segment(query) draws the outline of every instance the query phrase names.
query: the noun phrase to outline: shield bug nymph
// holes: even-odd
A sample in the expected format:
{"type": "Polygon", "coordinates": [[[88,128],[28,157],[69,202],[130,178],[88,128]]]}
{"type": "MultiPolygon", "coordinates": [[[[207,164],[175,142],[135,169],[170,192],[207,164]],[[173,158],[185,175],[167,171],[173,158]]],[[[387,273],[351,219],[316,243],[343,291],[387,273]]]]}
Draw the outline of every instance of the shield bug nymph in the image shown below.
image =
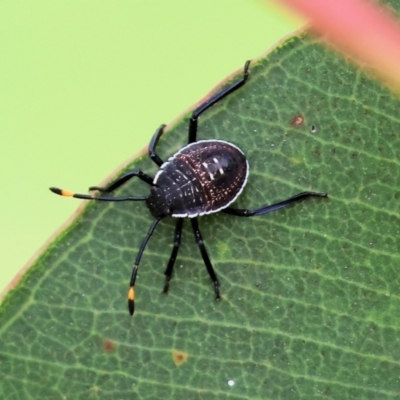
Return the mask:
{"type": "Polygon", "coordinates": [[[157,145],[166,125],[160,126],[151,139],[148,150],[149,157],[159,168],[154,178],[139,170],[128,171],[105,187],[90,187],[89,191],[96,190],[103,193],[111,193],[135,176],[150,185],[150,194],[146,196],[113,197],[79,194],[56,188],[49,188],[52,192],[64,196],[87,200],[108,201],[112,202],[123,201],[144,201],[154,219],[141,245],[133,267],[128,294],[128,310],[133,316],[135,295],[134,288],[140,261],[145,248],[159,221],[167,216],[177,218],[174,236],[174,246],[165,273],[164,293],[168,291],[176,258],[179,250],[184,219],[190,219],[196,242],[209,275],[214,285],[215,298],[220,299],[220,285],[207,252],[198,224],[197,217],[221,211],[228,214],[243,217],[249,217],[263,215],[288,206],[312,196],[327,197],[327,193],[303,192],[280,202],[253,210],[245,209],[238,209],[230,207],[242,192],[246,184],[249,173],[249,164],[243,151],[233,144],[223,140],[197,140],[198,117],[209,108],[245,84],[249,76],[249,60],[244,65],[243,76],[215,94],[194,110],[189,122],[188,143],[164,163],[156,152],[157,145]]]}

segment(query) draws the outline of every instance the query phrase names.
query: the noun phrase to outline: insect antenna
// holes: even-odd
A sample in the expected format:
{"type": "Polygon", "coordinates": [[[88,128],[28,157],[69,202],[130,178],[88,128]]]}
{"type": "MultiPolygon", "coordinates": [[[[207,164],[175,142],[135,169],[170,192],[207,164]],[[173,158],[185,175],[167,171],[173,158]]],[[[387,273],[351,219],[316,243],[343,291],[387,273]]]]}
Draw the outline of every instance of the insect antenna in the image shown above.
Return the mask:
{"type": "Polygon", "coordinates": [[[140,248],[135,261],[132,272],[130,282],[130,287],[128,293],[128,308],[130,315],[134,315],[135,305],[134,307],[135,293],[134,288],[138,270],[139,265],[141,258],[146,246],[158,223],[163,217],[159,217],[154,220],[141,244],[140,248]]]}
{"type": "Polygon", "coordinates": [[[73,197],[78,199],[89,200],[104,201],[111,202],[134,201],[145,201],[147,198],[147,196],[133,196],[123,197],[101,196],[97,196],[84,194],[80,194],[65,190],[53,187],[49,190],[56,194],[65,197],[73,197]]]}

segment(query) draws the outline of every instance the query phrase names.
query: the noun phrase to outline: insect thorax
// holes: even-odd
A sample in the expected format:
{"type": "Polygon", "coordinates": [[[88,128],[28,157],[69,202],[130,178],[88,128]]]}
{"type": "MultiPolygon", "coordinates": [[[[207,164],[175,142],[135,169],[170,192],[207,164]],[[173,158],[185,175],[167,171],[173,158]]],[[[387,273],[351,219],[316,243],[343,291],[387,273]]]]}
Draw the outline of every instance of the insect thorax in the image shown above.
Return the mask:
{"type": "Polygon", "coordinates": [[[213,140],[206,140],[189,144],[183,148],[162,165],[154,179],[154,184],[147,202],[148,207],[154,216],[193,217],[216,212],[230,205],[240,194],[246,183],[249,170],[246,158],[242,151],[234,145],[225,141],[213,140]]]}

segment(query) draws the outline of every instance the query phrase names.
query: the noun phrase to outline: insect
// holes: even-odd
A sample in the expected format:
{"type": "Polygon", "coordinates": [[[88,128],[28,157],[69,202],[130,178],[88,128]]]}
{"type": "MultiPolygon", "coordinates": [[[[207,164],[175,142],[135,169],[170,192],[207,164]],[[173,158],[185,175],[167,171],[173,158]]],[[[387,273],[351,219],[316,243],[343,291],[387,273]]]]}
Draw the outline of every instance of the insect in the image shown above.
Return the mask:
{"type": "Polygon", "coordinates": [[[128,171],[105,187],[90,186],[89,191],[98,191],[102,193],[111,193],[135,176],[150,186],[150,195],[138,197],[131,196],[125,197],[99,196],[73,193],[69,191],[51,187],[53,193],[63,196],[81,199],[111,202],[130,201],[144,201],[154,219],[139,249],[132,271],[128,294],[128,311],[133,316],[135,308],[135,285],[140,261],[145,248],[157,225],[162,219],[169,216],[177,218],[171,255],[165,271],[165,280],[163,292],[167,294],[181,240],[181,236],[184,219],[189,217],[194,235],[206,268],[214,286],[215,298],[220,300],[220,284],[211,262],[200,231],[197,217],[221,211],[228,214],[241,217],[260,216],[291,205],[312,196],[327,197],[327,193],[303,192],[280,202],[253,210],[231,208],[230,206],[242,192],[247,182],[249,171],[249,165],[245,155],[236,145],[222,140],[197,140],[198,119],[203,112],[245,84],[249,76],[249,60],[244,65],[243,76],[215,94],[195,109],[189,121],[188,144],[182,148],[165,162],[160,157],[155,151],[166,125],[161,125],[154,134],[148,147],[149,158],[160,168],[154,178],[139,170],[128,171]]]}

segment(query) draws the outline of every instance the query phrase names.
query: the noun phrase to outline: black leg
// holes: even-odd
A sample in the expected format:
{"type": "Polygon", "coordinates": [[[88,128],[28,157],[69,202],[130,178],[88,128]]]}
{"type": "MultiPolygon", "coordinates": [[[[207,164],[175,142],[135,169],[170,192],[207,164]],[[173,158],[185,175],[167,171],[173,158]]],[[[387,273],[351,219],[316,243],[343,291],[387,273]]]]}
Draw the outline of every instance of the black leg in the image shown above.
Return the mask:
{"type": "Polygon", "coordinates": [[[148,147],[148,152],[150,159],[154,162],[160,167],[163,163],[162,159],[156,154],[156,147],[166,125],[162,124],[156,131],[153,136],[148,147]]]}
{"type": "Polygon", "coordinates": [[[188,143],[194,143],[197,139],[197,131],[198,117],[205,111],[210,107],[239,88],[244,85],[249,75],[249,70],[250,60],[245,62],[245,64],[242,78],[234,82],[228,86],[224,88],[211,97],[198,107],[193,113],[189,123],[189,132],[188,143]]]}
{"type": "Polygon", "coordinates": [[[124,184],[129,180],[134,177],[137,177],[148,184],[152,186],[153,184],[153,178],[152,178],[143,172],[139,170],[138,171],[134,170],[127,172],[109,184],[105,187],[103,187],[93,186],[89,188],[89,191],[97,190],[101,192],[111,192],[118,188],[124,184]]]}
{"type": "Polygon", "coordinates": [[[306,192],[302,192],[286,200],[270,205],[265,206],[255,210],[241,209],[227,208],[221,211],[231,215],[247,217],[263,215],[294,204],[295,203],[303,200],[307,198],[312,196],[317,197],[326,197],[329,195],[326,193],[306,192]]]}
{"type": "Polygon", "coordinates": [[[196,242],[199,247],[201,254],[207,270],[212,281],[213,281],[215,293],[215,298],[220,300],[219,282],[210,260],[206,249],[203,240],[202,236],[200,232],[198,223],[196,218],[192,218],[191,221],[194,234],[196,242]]]}
{"type": "Polygon", "coordinates": [[[167,293],[169,288],[169,283],[172,277],[173,271],[174,266],[181,242],[182,230],[184,219],[180,217],[177,221],[175,229],[174,238],[174,245],[168,264],[166,269],[164,273],[165,275],[165,282],[163,290],[163,293],[167,293]]]}
{"type": "Polygon", "coordinates": [[[142,255],[147,244],[157,225],[161,218],[156,218],[153,222],[150,228],[141,245],[134,264],[130,281],[130,288],[128,292],[128,309],[131,316],[134,312],[134,300],[135,298],[134,287],[137,275],[139,265],[142,255]]]}

